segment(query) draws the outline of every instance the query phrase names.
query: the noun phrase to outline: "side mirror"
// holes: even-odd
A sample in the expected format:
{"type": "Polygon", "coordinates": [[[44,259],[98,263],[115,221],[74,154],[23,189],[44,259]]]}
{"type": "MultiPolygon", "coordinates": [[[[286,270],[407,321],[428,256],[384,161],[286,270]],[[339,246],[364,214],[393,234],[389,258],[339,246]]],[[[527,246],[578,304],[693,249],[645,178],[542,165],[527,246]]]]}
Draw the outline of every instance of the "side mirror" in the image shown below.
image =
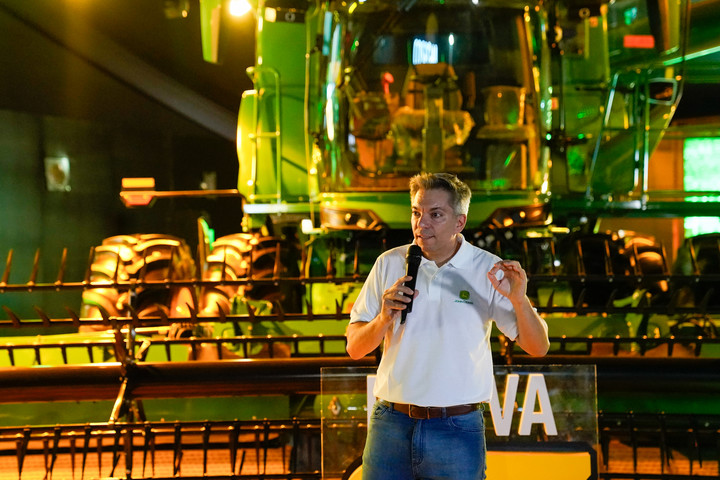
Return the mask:
{"type": "Polygon", "coordinates": [[[648,79],[648,100],[650,104],[671,106],[676,103],[678,92],[678,82],[674,79],[658,78],[648,79]]]}

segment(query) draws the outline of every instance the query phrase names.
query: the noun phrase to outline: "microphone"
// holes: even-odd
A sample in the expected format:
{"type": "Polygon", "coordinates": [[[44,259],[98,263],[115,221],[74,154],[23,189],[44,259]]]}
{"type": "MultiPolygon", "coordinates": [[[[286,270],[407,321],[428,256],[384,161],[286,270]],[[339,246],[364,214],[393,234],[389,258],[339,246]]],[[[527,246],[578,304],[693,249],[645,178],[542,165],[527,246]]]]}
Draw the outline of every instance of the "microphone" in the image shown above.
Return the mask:
{"type": "Polygon", "coordinates": [[[410,301],[405,309],[401,311],[401,319],[400,324],[404,324],[408,313],[412,312],[412,307],[417,275],[422,256],[422,249],[417,245],[413,244],[409,246],[406,256],[406,276],[410,276],[413,278],[403,284],[413,290],[410,301]]]}

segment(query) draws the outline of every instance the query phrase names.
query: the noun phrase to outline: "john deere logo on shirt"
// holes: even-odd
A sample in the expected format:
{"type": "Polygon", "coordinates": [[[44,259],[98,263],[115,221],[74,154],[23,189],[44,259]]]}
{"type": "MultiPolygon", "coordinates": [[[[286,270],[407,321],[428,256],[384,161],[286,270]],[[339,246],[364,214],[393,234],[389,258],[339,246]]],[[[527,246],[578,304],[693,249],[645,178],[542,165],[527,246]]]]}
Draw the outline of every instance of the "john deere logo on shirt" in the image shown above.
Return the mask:
{"type": "Polygon", "coordinates": [[[459,297],[460,298],[455,300],[456,303],[461,303],[472,304],[473,302],[469,300],[470,298],[470,292],[465,290],[461,290],[458,295],[459,297]]]}

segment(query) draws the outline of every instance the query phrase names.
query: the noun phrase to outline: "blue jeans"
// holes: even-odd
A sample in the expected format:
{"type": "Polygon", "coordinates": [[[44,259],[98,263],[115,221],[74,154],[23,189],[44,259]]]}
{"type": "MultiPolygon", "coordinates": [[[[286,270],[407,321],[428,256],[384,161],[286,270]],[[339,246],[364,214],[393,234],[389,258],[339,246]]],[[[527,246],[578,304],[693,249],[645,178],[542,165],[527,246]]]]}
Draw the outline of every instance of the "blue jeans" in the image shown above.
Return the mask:
{"type": "Polygon", "coordinates": [[[415,419],[395,410],[384,401],[377,401],[374,406],[363,456],[363,480],[421,480],[439,479],[462,480],[483,480],[485,476],[485,462],[486,452],[484,428],[483,411],[479,410],[467,414],[443,418],[415,419]]]}

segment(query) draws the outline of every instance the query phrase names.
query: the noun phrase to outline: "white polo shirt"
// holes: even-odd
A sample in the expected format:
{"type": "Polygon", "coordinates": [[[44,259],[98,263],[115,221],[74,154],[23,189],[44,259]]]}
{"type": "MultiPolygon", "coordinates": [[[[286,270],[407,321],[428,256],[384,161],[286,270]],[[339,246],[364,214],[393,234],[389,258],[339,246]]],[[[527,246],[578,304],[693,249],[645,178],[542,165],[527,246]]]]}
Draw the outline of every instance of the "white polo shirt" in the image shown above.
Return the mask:
{"type": "MultiPolygon", "coordinates": [[[[486,274],[500,258],[468,243],[463,237],[461,247],[450,260],[439,269],[433,261],[422,258],[415,287],[420,292],[413,302],[412,312],[408,314],[405,324],[401,325],[399,316],[388,332],[389,344],[383,353],[374,388],[374,396],[391,402],[443,407],[454,405],[489,401],[492,388],[493,364],[489,341],[493,320],[504,334],[514,340],[517,336],[517,324],[515,312],[509,300],[494,289],[486,274]]],[[[372,321],[380,312],[383,292],[405,274],[405,257],[408,245],[386,251],[376,261],[351,311],[351,323],[372,321]]]]}

